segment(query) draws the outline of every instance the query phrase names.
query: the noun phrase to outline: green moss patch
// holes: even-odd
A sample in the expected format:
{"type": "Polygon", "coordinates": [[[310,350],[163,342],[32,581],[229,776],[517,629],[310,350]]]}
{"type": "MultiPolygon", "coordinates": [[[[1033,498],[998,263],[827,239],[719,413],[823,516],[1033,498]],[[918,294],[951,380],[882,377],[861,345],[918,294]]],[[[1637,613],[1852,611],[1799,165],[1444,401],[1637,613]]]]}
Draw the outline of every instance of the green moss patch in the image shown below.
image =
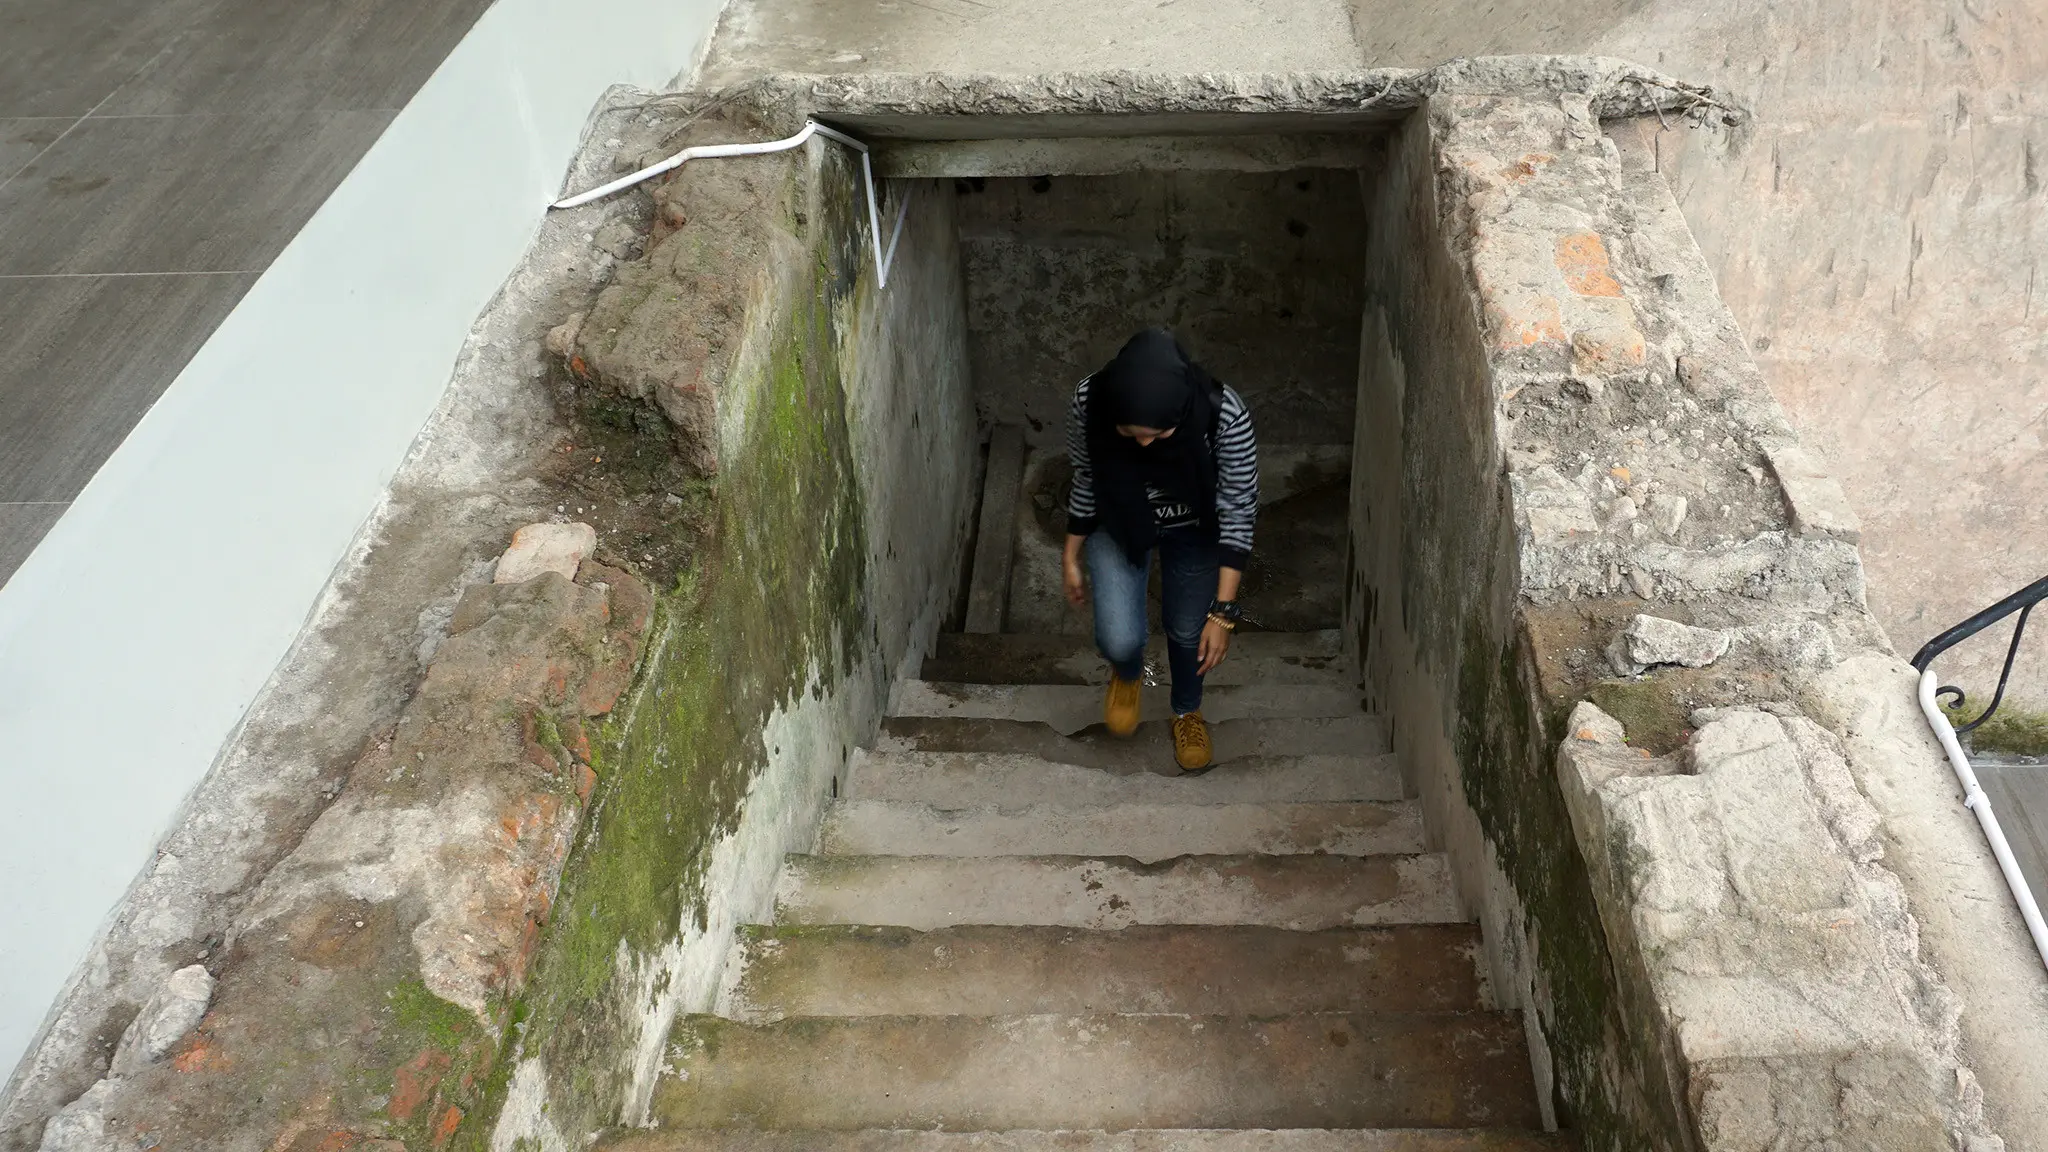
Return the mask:
{"type": "Polygon", "coordinates": [[[1666,680],[1654,675],[1635,679],[1602,681],[1589,689],[1589,700],[1623,725],[1630,745],[1661,756],[1683,747],[1690,735],[1689,714],[1666,680]]]}
{"type": "MultiPolygon", "coordinates": [[[[1984,724],[1962,737],[1974,752],[2048,758],[2048,712],[2002,703],[1984,724]]],[[[1983,715],[1981,709],[1959,709],[1944,703],[1943,709],[1952,724],[1959,728],[1983,715]]]]}
{"type": "MultiPolygon", "coordinates": [[[[621,979],[621,961],[646,962],[704,910],[704,876],[713,846],[736,829],[749,788],[768,763],[765,723],[819,679],[827,690],[841,682],[866,645],[866,537],[835,323],[852,304],[859,261],[828,250],[804,265],[794,291],[778,307],[766,372],[734,372],[720,403],[742,406],[740,442],[721,445],[719,474],[683,496],[701,505],[701,525],[670,591],[659,595],[648,649],[634,687],[591,743],[600,785],[571,857],[536,963],[522,1053],[543,1056],[551,1073],[550,1115],[572,1138],[617,1122],[637,1030],[636,988],[621,979]]],[[[588,426],[610,429],[614,453],[647,431],[640,415],[596,406],[584,415],[588,426]]],[[[828,204],[812,215],[826,237],[855,236],[849,204],[828,204]]],[[[828,169],[823,185],[853,187],[856,182],[828,169]]]]}

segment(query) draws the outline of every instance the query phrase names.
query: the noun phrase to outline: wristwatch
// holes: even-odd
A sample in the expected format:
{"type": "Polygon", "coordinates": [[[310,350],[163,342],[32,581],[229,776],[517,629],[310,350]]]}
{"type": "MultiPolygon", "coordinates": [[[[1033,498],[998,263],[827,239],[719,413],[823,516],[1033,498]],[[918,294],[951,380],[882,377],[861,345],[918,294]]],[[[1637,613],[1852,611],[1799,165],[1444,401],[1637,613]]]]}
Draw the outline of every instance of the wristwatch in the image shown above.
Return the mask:
{"type": "Polygon", "coordinates": [[[1226,629],[1233,631],[1242,618],[1242,607],[1235,601],[1212,600],[1208,610],[1208,617],[1223,625],[1226,629]]]}

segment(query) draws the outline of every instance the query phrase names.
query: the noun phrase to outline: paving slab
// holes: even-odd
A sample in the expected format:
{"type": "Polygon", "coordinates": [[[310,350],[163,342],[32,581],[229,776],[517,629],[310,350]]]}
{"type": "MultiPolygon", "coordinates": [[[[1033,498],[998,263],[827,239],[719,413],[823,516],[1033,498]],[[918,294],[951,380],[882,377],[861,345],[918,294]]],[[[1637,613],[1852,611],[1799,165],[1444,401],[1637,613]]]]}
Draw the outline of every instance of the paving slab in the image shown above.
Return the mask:
{"type": "Polygon", "coordinates": [[[956,810],[900,801],[846,800],[828,810],[819,839],[820,855],[1117,855],[1150,862],[1188,854],[1284,854],[1323,853],[1355,856],[1424,851],[1425,839],[1419,804],[1413,801],[1312,803],[1074,805],[1051,803],[1009,808],[990,806],[956,810]]]}
{"type": "Polygon", "coordinates": [[[1520,1017],[1508,1012],[1431,1014],[1306,1014],[1264,1019],[1182,1015],[960,1016],[801,1018],[754,1026],[702,1015],[680,1019],[671,1037],[668,1074],[656,1086],[652,1117],[669,1127],[905,1128],[945,1129],[1199,1127],[1539,1126],[1539,1120],[1520,1017]]]}
{"type": "Polygon", "coordinates": [[[752,1020],[786,1016],[1071,1014],[1117,1011],[1265,1016],[1304,1012],[1453,1011],[1487,1007],[1478,970],[1479,933],[1476,924],[1432,924],[1298,931],[1242,926],[1137,926],[1111,931],[1035,926],[969,926],[928,931],[867,926],[744,929],[735,960],[743,972],[724,1014],[752,1020]]]}
{"type": "Polygon", "coordinates": [[[1461,922],[1465,919],[1451,884],[1447,859],[1440,854],[1368,856],[1186,856],[1152,864],[1116,857],[1014,856],[969,858],[885,856],[853,857],[795,856],[787,858],[777,887],[777,924],[874,924],[928,929],[964,924],[1048,925],[1110,929],[1140,924],[1239,924],[1306,930],[1359,925],[1461,922]]]}

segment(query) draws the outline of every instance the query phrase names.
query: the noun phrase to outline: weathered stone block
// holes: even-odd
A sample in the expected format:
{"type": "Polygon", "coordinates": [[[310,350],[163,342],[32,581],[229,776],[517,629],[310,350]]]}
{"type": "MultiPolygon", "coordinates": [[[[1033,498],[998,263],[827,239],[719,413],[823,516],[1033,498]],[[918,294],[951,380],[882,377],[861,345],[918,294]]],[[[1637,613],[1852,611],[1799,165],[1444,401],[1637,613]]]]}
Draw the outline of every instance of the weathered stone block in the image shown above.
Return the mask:
{"type": "Polygon", "coordinates": [[[568,580],[575,580],[580,565],[596,547],[596,531],[590,525],[581,523],[527,525],[515,533],[508,549],[497,563],[492,582],[499,584],[521,583],[548,572],[558,573],[568,580]]]}
{"type": "Polygon", "coordinates": [[[1609,660],[1617,673],[1624,676],[1636,675],[1655,665],[1672,665],[1697,668],[1709,666],[1727,653],[1731,643],[1731,636],[1723,631],[1694,627],[1656,616],[1638,614],[1616,635],[1608,651],[1609,660]]]}
{"type": "Polygon", "coordinates": [[[1803,534],[1827,535],[1852,543],[1860,541],[1860,522],[1838,482],[1821,469],[1797,440],[1787,437],[1772,437],[1764,440],[1761,446],[1770,469],[1779,480],[1794,527],[1803,534]]]}

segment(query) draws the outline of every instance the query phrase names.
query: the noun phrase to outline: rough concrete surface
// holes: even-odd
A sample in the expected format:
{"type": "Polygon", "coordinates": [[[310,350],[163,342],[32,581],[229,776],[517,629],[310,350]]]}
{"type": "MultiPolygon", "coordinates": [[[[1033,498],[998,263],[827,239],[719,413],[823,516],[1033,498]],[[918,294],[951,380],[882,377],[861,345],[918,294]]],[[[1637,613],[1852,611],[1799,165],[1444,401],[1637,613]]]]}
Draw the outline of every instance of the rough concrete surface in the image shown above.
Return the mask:
{"type": "Polygon", "coordinates": [[[1580,845],[1601,892],[1612,946],[1635,949],[1667,1015],[1677,1065],[1704,1140],[1711,1147],[1756,1147],[1791,1132],[1808,1145],[1845,1142],[1868,1148],[1922,1149],[1985,1136],[1974,1074],[1956,1063],[1953,995],[1919,958],[1916,931],[1898,878],[1879,866],[1881,818],[1857,788],[1833,738],[1810,720],[1736,708],[1705,715],[1682,761],[1645,759],[1624,744],[1621,728],[1590,704],[1580,704],[1559,754],[1558,770],[1580,845]]]}
{"type": "MultiPolygon", "coordinates": [[[[1106,684],[1110,672],[1088,637],[1019,633],[991,637],[944,632],[918,672],[925,680],[956,683],[1051,684],[1106,684]]],[[[1253,682],[1318,684],[1352,683],[1357,679],[1342,657],[1342,635],[1334,629],[1320,632],[1246,633],[1234,636],[1228,659],[1205,678],[1205,685],[1222,686],[1253,682]]],[[[1164,639],[1153,635],[1146,653],[1148,684],[1164,669],[1164,639]]]]}
{"type": "MultiPolygon", "coordinates": [[[[1853,522],[1818,468],[1787,447],[1793,436],[1687,230],[1660,166],[1655,118],[1605,126],[1583,91],[1515,101],[1449,89],[1432,97],[1426,126],[1402,129],[1375,216],[1353,526],[1359,557],[1348,620],[1394,722],[1398,752],[1482,922],[1501,1002],[1528,1008],[1539,1078],[1596,1147],[1737,1147],[1894,1139],[1899,1147],[2031,1140],[2042,1128],[2036,1090],[2002,1076],[2015,1049],[2045,1050],[2033,990],[2007,1015],[1970,969],[2004,970],[2026,947],[2006,923],[1985,934],[1986,961],[1919,949],[1912,892],[1944,905],[1934,860],[1876,860],[1876,820],[1818,723],[1784,720],[1819,799],[1769,793],[1796,784],[1780,763],[1757,788],[1706,765],[1743,759],[1711,704],[1763,715],[1842,662],[1889,651],[1865,604],[1853,522]],[[1625,712],[1639,836],[1614,824],[1584,832],[1580,853],[1557,850],[1582,812],[1528,767],[1548,758],[1571,705],[1591,694],[1625,712]],[[1643,614],[1729,633],[1733,644],[1707,668],[1667,667],[1612,681],[1599,652],[1643,614]],[[1957,1016],[2003,1021],[2028,1039],[1973,1050],[1957,1016]],[[1660,776],[1656,754],[1690,741],[1709,750],[1680,782],[1660,776]],[[1724,900],[1762,924],[1741,941],[1717,938],[1711,909],[1724,900]],[[1633,886],[1602,879],[1608,853],[1620,854],[1633,886]],[[1460,522],[1411,511],[1449,505],[1474,513],[1460,522]]],[[[1675,121],[1725,127],[1736,117],[1705,104],[1675,121]]],[[[1900,748],[1912,771],[1942,778],[1940,759],[1900,748]]],[[[1891,811],[1896,836],[1930,817],[1891,811]]]]}
{"type": "Polygon", "coordinates": [[[1001,0],[942,0],[926,5],[887,0],[802,0],[745,0],[727,8],[702,76],[709,85],[735,84],[765,72],[866,72],[875,71],[1024,74],[1115,69],[1161,72],[1274,72],[1352,67],[1358,62],[1347,9],[1341,0],[1189,0],[1163,7],[1152,0],[1064,0],[1054,7],[1001,0]]]}
{"type": "MultiPolygon", "coordinates": [[[[1581,0],[1562,5],[1517,0],[1489,5],[1485,21],[1386,0],[1355,0],[1355,27],[1364,64],[1423,66],[1454,56],[1509,52],[1595,52],[1628,58],[1725,91],[1751,118],[1734,131],[1679,127],[1660,134],[1659,158],[1724,295],[1777,396],[1862,523],[1872,610],[1903,651],[2048,571],[2036,510],[2048,504],[2048,472],[2039,467],[2043,414],[2048,411],[2048,339],[2032,308],[2048,243],[2048,198],[2035,167],[2046,148],[2040,112],[2048,95],[2048,17],[2038,5],[1947,0],[1804,0],[1798,3],[1581,0]]],[[[1974,693],[1988,692],[2003,654],[2003,636],[1973,642],[1943,662],[1974,693]]],[[[2048,650],[2035,646],[2016,682],[2022,700],[2048,701],[2048,650]]]]}
{"type": "Polygon", "coordinates": [[[796,924],[879,924],[928,929],[959,924],[1047,924],[1112,929],[1137,924],[1251,924],[1301,930],[1372,924],[1451,922],[1464,917],[1448,885],[1446,863],[1441,856],[1425,855],[1353,857],[1325,855],[1181,856],[1149,865],[1131,859],[1072,857],[791,857],[776,895],[778,921],[796,924]]]}
{"type": "Polygon", "coordinates": [[[1340,802],[1313,804],[1155,804],[1125,803],[1109,809],[1049,803],[1010,808],[991,805],[962,810],[883,801],[843,801],[828,814],[820,835],[820,854],[858,856],[892,851],[917,855],[1117,855],[1151,862],[1186,853],[1213,855],[1320,852],[1344,856],[1421,852],[1425,847],[1419,807],[1409,803],[1340,802]]]}
{"type": "Polygon", "coordinates": [[[1163,750],[1148,759],[1158,769],[1135,768],[1116,775],[1097,764],[1069,763],[1036,755],[976,752],[864,752],[853,757],[848,794],[852,797],[927,803],[951,812],[987,804],[1002,807],[1027,806],[1054,795],[1064,803],[1214,803],[1394,801],[1403,798],[1401,775],[1391,756],[1294,755],[1259,757],[1221,763],[1196,780],[1169,770],[1170,758],[1163,750]]]}
{"type": "MultiPolygon", "coordinates": [[[[309,619],[308,625],[160,847],[153,867],[140,878],[53,1013],[42,1041],[17,1070],[0,1113],[0,1147],[19,1152],[36,1146],[43,1120],[99,1080],[131,1015],[174,968],[215,959],[230,926],[267,874],[341,791],[353,763],[396,718],[425,664],[442,640],[463,587],[483,579],[515,528],[549,516],[571,493],[547,452],[565,432],[544,382],[542,336],[570,303],[596,291],[615,259],[591,246],[592,220],[545,222],[527,258],[514,270],[457,362],[449,390],[309,619]]],[[[598,138],[642,139],[651,131],[632,94],[615,93],[592,120],[598,138]]],[[[569,174],[572,182],[588,181],[607,165],[585,152],[569,174]]],[[[635,206],[621,201],[593,219],[627,219],[635,206]]]]}
{"type": "Polygon", "coordinates": [[[1129,1008],[1153,1013],[1270,1016],[1302,1012],[1453,1011],[1487,1007],[1471,956],[1479,941],[1472,924],[1443,924],[1331,929],[1307,932],[1237,926],[1137,926],[1108,932],[1038,926],[972,926],[924,932],[863,926],[828,930],[750,929],[734,958],[739,980],[720,1014],[742,1018],[898,1015],[1071,1015],[1129,1008]]]}
{"type": "Polygon", "coordinates": [[[1400,1127],[1535,1126],[1520,1026],[1510,1013],[1308,1014],[1265,1019],[1144,1014],[996,1017],[954,1016],[827,1018],[748,1026],[705,1016],[678,1021],[670,1058],[679,1074],[662,1082],[654,1110],[659,1123],[668,1127],[927,1128],[948,1129],[1198,1127],[1400,1127]]]}
{"type": "Polygon", "coordinates": [[[1052,1152],[1059,1149],[1080,1152],[1554,1152],[1571,1146],[1569,1136],[1507,1130],[1375,1129],[1202,1130],[938,1132],[909,1130],[817,1131],[753,1131],[726,1129],[635,1133],[622,1135],[601,1145],[607,1152],[1052,1152]]]}

